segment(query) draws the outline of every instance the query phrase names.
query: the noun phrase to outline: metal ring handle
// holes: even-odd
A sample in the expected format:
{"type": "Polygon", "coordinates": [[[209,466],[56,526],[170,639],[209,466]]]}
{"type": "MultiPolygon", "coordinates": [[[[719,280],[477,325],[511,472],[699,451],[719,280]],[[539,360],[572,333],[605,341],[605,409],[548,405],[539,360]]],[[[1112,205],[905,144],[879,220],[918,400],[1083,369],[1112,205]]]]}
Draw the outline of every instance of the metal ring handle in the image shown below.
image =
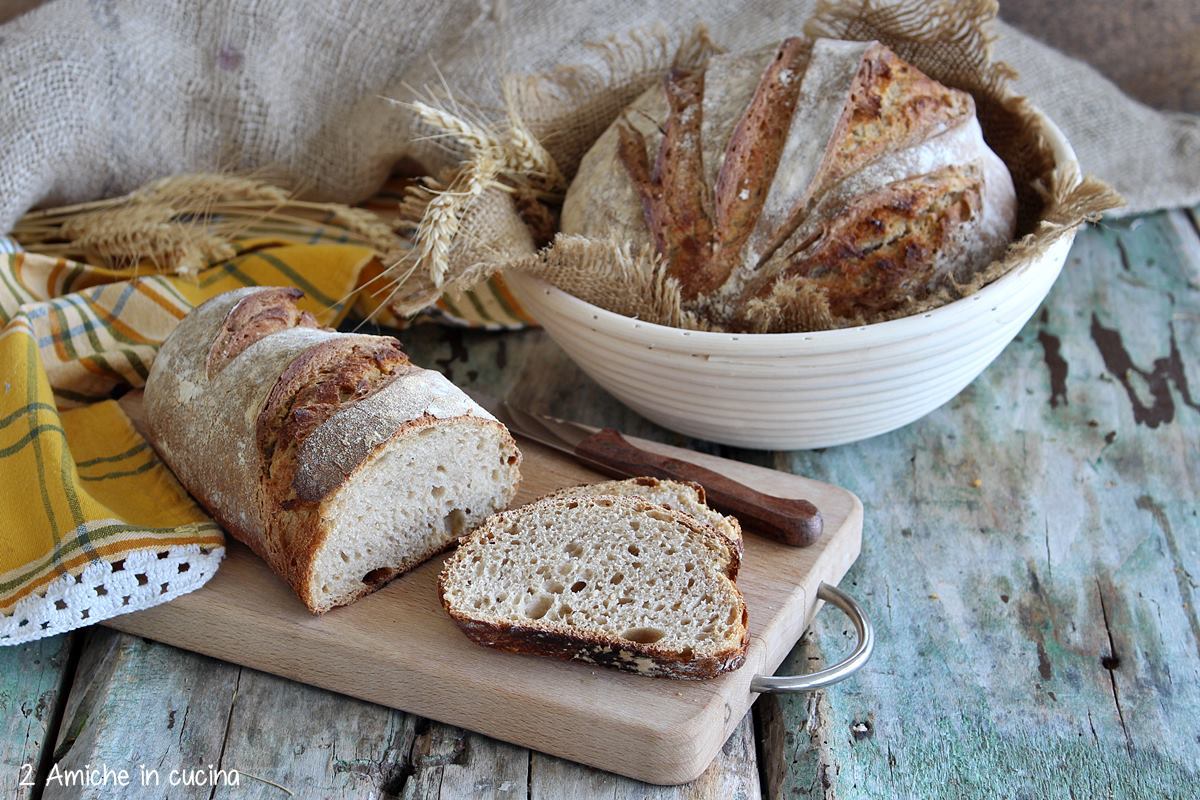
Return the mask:
{"type": "Polygon", "coordinates": [[[868,661],[873,651],[875,635],[873,627],[856,601],[836,587],[822,582],[817,590],[817,597],[837,607],[850,619],[856,630],[858,639],[857,647],[844,661],[827,668],[810,674],[775,677],[758,675],[751,680],[750,691],[754,693],[787,693],[806,692],[831,686],[853,675],[868,661]]]}

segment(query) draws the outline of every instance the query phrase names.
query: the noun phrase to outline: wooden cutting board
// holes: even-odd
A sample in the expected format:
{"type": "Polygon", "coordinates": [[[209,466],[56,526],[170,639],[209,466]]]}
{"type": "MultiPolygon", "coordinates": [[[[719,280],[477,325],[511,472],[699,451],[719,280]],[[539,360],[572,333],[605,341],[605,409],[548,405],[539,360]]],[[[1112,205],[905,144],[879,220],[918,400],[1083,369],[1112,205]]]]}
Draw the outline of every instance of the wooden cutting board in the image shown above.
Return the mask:
{"type": "MultiPolygon", "coordinates": [[[[119,630],[427,717],[651,783],[672,784],[690,781],[703,772],[755,699],[747,687],[755,673],[772,674],[815,615],[819,582],[837,583],[859,555],[863,507],[847,490],[793,475],[629,437],[637,446],[696,462],[771,494],[811,499],[823,513],[826,535],[810,549],[789,548],[747,532],[744,559],[738,581],[749,606],[751,641],[743,668],[706,683],[641,677],[585,665],[493,651],[471,643],[445,614],[435,591],[441,556],[350,606],[313,618],[280,579],[244,546],[230,539],[227,554],[216,575],[204,588],[163,605],[104,623],[119,630]]],[[[517,506],[559,488],[604,479],[567,457],[517,437],[525,456],[517,506]]]]}

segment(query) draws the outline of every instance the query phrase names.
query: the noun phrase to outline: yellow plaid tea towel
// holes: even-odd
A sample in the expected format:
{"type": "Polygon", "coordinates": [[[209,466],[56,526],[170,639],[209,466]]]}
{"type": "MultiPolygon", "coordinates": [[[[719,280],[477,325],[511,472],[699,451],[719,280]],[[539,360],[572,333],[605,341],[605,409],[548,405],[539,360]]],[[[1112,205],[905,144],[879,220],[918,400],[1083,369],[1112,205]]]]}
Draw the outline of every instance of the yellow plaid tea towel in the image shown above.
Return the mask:
{"type": "Polygon", "coordinates": [[[158,346],[192,307],[224,291],[249,285],[292,285],[306,291],[302,305],[325,325],[336,325],[348,311],[348,299],[368,271],[374,253],[363,247],[333,244],[274,246],[251,242],[240,256],[191,278],[161,275],[127,278],[125,274],[34,254],[0,252],[0,487],[0,644],[14,644],[68,630],[159,603],[200,587],[211,577],[224,553],[224,534],[189,497],[111,397],[130,387],[143,386],[158,346]]]}

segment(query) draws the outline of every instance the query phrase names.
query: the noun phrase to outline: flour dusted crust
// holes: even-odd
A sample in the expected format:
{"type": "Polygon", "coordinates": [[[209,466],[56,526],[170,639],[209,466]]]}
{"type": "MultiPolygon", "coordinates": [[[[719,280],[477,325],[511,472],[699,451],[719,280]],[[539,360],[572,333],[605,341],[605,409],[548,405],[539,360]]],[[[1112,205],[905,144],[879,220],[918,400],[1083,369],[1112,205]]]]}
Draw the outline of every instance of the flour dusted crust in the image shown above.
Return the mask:
{"type": "Polygon", "coordinates": [[[207,374],[210,379],[238,355],[255,342],[271,334],[288,328],[299,327],[315,328],[319,327],[311,314],[296,307],[295,303],[302,295],[301,290],[291,287],[278,287],[248,294],[236,302],[227,314],[210,348],[207,363],[207,374]]]}
{"type": "Polygon", "coordinates": [[[256,421],[276,378],[290,362],[311,347],[338,336],[334,332],[316,328],[291,328],[254,342],[209,380],[207,373],[209,351],[230,312],[244,299],[261,290],[249,288],[218,295],[193,311],[181,323],[158,351],[145,390],[147,422],[152,442],[179,479],[225,528],[256,550],[264,535],[262,488],[257,476],[262,464],[256,441],[256,421]]]}
{"type": "Polygon", "coordinates": [[[673,73],[642,96],[600,138],[584,158],[568,192],[562,215],[562,232],[653,247],[678,285],[684,308],[719,328],[764,331],[761,308],[779,304],[801,286],[827,295],[834,319],[856,319],[900,308],[948,280],[965,281],[1003,253],[1015,230],[1016,202],[1012,181],[1002,161],[985,145],[970,95],[936,83],[877,42],[789,39],[774,50],[713,58],[702,72],[673,73]]]}
{"type": "Polygon", "coordinates": [[[181,481],[230,533],[247,544],[292,586],[311,611],[318,613],[358,598],[448,546],[467,529],[510,502],[519,479],[520,455],[508,430],[441,375],[412,365],[392,338],[338,333],[320,328],[295,307],[295,289],[249,288],[218,295],[189,314],[159,351],[147,382],[145,400],[150,438],[181,481]]]}
{"type": "Polygon", "coordinates": [[[306,499],[316,499],[325,496],[357,469],[372,452],[406,426],[413,428],[435,424],[442,420],[471,417],[490,429],[500,424],[493,416],[473,401],[439,372],[410,367],[397,379],[365,399],[343,408],[300,445],[294,479],[299,496],[306,499]]]}

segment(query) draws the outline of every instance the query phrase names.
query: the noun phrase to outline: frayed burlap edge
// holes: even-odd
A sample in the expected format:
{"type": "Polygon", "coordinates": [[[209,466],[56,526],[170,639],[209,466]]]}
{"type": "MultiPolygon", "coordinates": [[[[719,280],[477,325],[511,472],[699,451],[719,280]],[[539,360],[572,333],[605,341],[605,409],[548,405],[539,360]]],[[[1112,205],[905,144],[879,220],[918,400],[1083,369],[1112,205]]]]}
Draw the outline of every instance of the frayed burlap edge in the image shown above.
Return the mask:
{"type": "MultiPolygon", "coordinates": [[[[971,294],[1021,264],[1038,257],[1064,235],[1123,202],[1116,192],[1096,178],[1081,178],[1074,165],[1056,164],[1041,115],[1009,86],[1015,74],[1006,64],[992,61],[991,25],[998,11],[995,1],[841,3],[823,0],[804,29],[806,36],[880,41],[933,78],[973,94],[984,137],[1012,172],[1018,200],[1018,236],[1002,257],[961,283],[950,276],[920,296],[871,317],[839,318],[831,314],[822,291],[799,277],[780,283],[770,296],[753,303],[751,332],[791,332],[830,329],[877,322],[917,314],[971,294]]],[[[515,269],[538,277],[586,301],[624,315],[665,325],[702,330],[713,326],[683,306],[678,287],[651,252],[636,252],[613,242],[560,235],[547,247],[536,253],[531,237],[516,232],[520,219],[503,175],[493,181],[494,191],[479,193],[457,216],[452,239],[441,267],[418,263],[409,268],[421,291],[409,292],[406,280],[397,313],[413,313],[436,298],[442,290],[465,288],[500,269],[515,269]]],[[[703,30],[697,30],[670,55],[665,33],[632,34],[600,45],[605,68],[562,67],[546,75],[509,78],[506,83],[510,119],[520,119],[555,161],[565,179],[572,177],[584,152],[630,102],[673,65],[701,66],[717,50],[703,30]]],[[[425,252],[418,237],[417,253],[425,252]]]]}
{"type": "MultiPolygon", "coordinates": [[[[538,251],[525,221],[556,219],[554,212],[584,153],[625,107],[671,67],[698,68],[717,50],[702,25],[681,38],[661,28],[632,32],[587,46],[596,55],[592,63],[561,66],[544,74],[509,76],[502,81],[507,110],[502,121],[489,123],[450,98],[440,107],[436,97],[408,104],[429,131],[464,161],[453,173],[411,190],[402,207],[412,221],[414,246],[406,258],[388,266],[387,306],[400,317],[415,314],[445,294],[467,289],[501,269],[519,268],[546,279],[569,261],[568,256],[530,259],[538,251]]],[[[627,274],[638,264],[648,277],[662,272],[632,255],[615,261],[611,271],[597,270],[597,287],[608,289],[607,275],[627,274]]],[[[606,243],[596,243],[595,256],[584,260],[595,265],[614,252],[606,243]]],[[[568,245],[570,258],[583,258],[582,244],[568,245]]],[[[664,284],[657,293],[665,298],[678,290],[664,284]]],[[[679,316],[681,322],[699,325],[697,318],[679,316]]],[[[671,301],[660,304],[671,320],[671,301]]]]}
{"type": "Polygon", "coordinates": [[[414,314],[436,302],[444,294],[455,296],[486,280],[498,270],[508,267],[537,252],[530,231],[518,213],[511,193],[495,183],[481,187],[479,194],[459,207],[452,203],[437,207],[433,204],[446,197],[455,198],[453,194],[414,190],[402,206],[402,212],[419,207],[421,215],[411,259],[402,259],[390,268],[394,271],[405,267],[404,272],[392,278],[385,303],[398,317],[414,314]],[[445,265],[440,272],[426,266],[433,258],[440,258],[445,265]]]}
{"type": "Polygon", "coordinates": [[[584,154],[625,108],[644,92],[670,68],[691,69],[703,67],[712,55],[722,52],[709,37],[707,29],[701,26],[681,37],[659,26],[647,30],[635,31],[585,46],[594,56],[593,63],[560,66],[543,74],[510,76],[503,79],[504,95],[510,112],[520,118],[545,146],[568,175],[574,175],[584,154]]]}
{"type": "Polygon", "coordinates": [[[537,253],[512,263],[506,268],[544,278],[551,276],[556,287],[577,297],[593,297],[589,301],[615,313],[660,324],[697,330],[711,330],[711,326],[703,319],[684,308],[679,283],[667,274],[666,266],[649,245],[635,249],[632,245],[560,233],[551,245],[537,253]],[[610,298],[604,302],[595,301],[605,297],[610,298]]]}

